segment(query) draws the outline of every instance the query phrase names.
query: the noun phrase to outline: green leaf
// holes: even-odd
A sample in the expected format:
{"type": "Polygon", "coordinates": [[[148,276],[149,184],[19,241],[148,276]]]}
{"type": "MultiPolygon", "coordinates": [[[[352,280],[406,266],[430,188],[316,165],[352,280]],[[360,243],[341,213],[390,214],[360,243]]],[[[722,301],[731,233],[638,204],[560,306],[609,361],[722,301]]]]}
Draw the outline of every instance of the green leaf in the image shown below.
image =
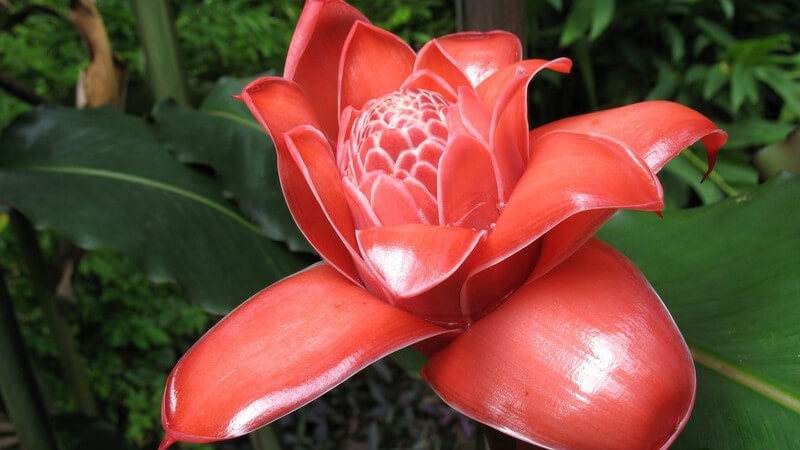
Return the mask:
{"type": "Polygon", "coordinates": [[[225,313],[261,288],[301,268],[305,263],[281,245],[271,240],[257,227],[243,218],[221,194],[218,184],[174,160],[159,143],[153,131],[143,121],[108,109],[80,111],[62,108],[40,108],[24,114],[8,127],[0,138],[0,202],[15,206],[41,228],[49,228],[64,233],[80,246],[87,249],[110,248],[125,253],[140,265],[148,276],[156,280],[175,280],[184,286],[190,298],[211,312],[225,313]]]}
{"type": "Polygon", "coordinates": [[[738,111],[745,99],[749,99],[753,102],[757,101],[757,90],[752,69],[748,66],[737,64],[733,66],[731,74],[731,105],[734,112],[738,111]]]}
{"type": "MultiPolygon", "coordinates": [[[[276,156],[271,140],[261,127],[252,117],[243,104],[221,91],[229,88],[224,87],[215,89],[199,111],[177,105],[173,101],[157,104],[152,114],[158,136],[171,151],[183,162],[207,165],[214,169],[227,195],[234,198],[246,216],[253,221],[271,238],[285,242],[291,250],[309,252],[313,251],[296,226],[286,205],[278,180],[276,156]]],[[[230,83],[229,79],[222,83],[230,83]]]]}
{"type": "Polygon", "coordinates": [[[571,9],[565,23],[560,39],[559,46],[564,47],[569,46],[583,36],[588,29],[592,20],[594,9],[592,5],[592,0],[578,0],[571,9]]]}
{"type": "Polygon", "coordinates": [[[703,89],[703,98],[706,100],[710,100],[728,80],[728,75],[722,68],[721,64],[717,64],[707,71],[707,77],[703,89]]]}
{"type": "Polygon", "coordinates": [[[714,184],[709,182],[701,183],[703,172],[695,166],[685,157],[680,156],[673,159],[664,167],[664,171],[680,179],[692,188],[698,195],[703,204],[709,204],[714,203],[725,198],[724,192],[714,184]]]}
{"type": "Polygon", "coordinates": [[[800,117],[800,81],[794,81],[788,78],[784,72],[774,67],[760,67],[755,70],[755,76],[760,80],[772,88],[782,99],[785,103],[793,112],[796,117],[800,117]]]}
{"type": "Polygon", "coordinates": [[[546,0],[549,5],[557,11],[561,11],[563,7],[563,0],[546,0]]]}
{"type": "Polygon", "coordinates": [[[615,0],[594,0],[592,3],[593,8],[591,28],[589,34],[590,41],[595,41],[609,25],[613,19],[615,7],[615,0]]]}
{"type": "Polygon", "coordinates": [[[720,128],[728,132],[729,138],[725,145],[725,149],[733,150],[776,143],[784,139],[796,125],[769,121],[761,119],[751,119],[728,124],[724,123],[719,124],[720,128]]]}
{"type": "Polygon", "coordinates": [[[685,53],[685,48],[683,34],[672,22],[664,21],[663,23],[664,35],[670,47],[673,62],[676,62],[682,59],[685,53]]]}
{"type": "Polygon", "coordinates": [[[774,178],[750,193],[705,207],[679,211],[665,211],[663,220],[647,213],[621,212],[597,235],[623,252],[639,266],[666,303],[693,352],[698,369],[697,399],[692,418],[673,448],[797,448],[800,443],[800,363],[797,344],[800,340],[800,257],[800,209],[790,207],[800,196],[800,177],[785,175],[774,178]]]}
{"type": "Polygon", "coordinates": [[[724,28],[717,24],[703,18],[698,17],[695,22],[708,38],[720,45],[724,47],[729,47],[736,43],[736,39],[724,28]]]}
{"type": "Polygon", "coordinates": [[[720,5],[727,20],[731,20],[733,18],[735,10],[735,6],[733,0],[719,0],[720,5]]]}
{"type": "Polygon", "coordinates": [[[646,100],[665,99],[671,99],[679,83],[679,77],[677,72],[668,64],[660,60],[656,60],[655,63],[658,68],[658,74],[656,84],[647,95],[646,100]]]}

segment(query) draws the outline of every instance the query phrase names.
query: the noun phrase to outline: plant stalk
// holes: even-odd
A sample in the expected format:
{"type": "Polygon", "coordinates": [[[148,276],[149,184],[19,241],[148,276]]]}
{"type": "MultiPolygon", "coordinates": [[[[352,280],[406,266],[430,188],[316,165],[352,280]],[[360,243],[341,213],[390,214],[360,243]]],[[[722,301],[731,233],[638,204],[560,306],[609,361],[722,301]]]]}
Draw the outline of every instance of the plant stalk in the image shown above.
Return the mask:
{"type": "Polygon", "coordinates": [[[146,56],[148,76],[156,101],[160,101],[172,98],[182,105],[188,105],[189,101],[185,83],[185,78],[179,56],[177,41],[171,17],[167,3],[163,0],[132,0],[133,5],[137,20],[140,39],[146,56]]]}
{"type": "Polygon", "coordinates": [[[5,282],[5,274],[0,267],[0,354],[3,358],[0,368],[0,393],[10,416],[14,423],[17,436],[22,447],[34,450],[56,450],[57,446],[53,430],[46,411],[32,370],[16,320],[11,300],[5,282]]]}
{"type": "Polygon", "coordinates": [[[499,29],[508,31],[517,35],[522,43],[524,56],[527,50],[526,29],[527,18],[526,9],[526,0],[461,0],[456,6],[457,16],[460,16],[457,25],[463,27],[463,31],[486,31],[499,29]]]}
{"type": "Polygon", "coordinates": [[[24,216],[13,209],[10,214],[12,227],[20,243],[23,258],[29,270],[35,294],[41,304],[55,344],[58,350],[57,356],[66,379],[71,389],[80,410],[85,415],[95,417],[98,413],[98,408],[93,395],[73,336],[66,321],[60,312],[55,292],[56,288],[55,282],[50,275],[33,226],[24,216]]]}

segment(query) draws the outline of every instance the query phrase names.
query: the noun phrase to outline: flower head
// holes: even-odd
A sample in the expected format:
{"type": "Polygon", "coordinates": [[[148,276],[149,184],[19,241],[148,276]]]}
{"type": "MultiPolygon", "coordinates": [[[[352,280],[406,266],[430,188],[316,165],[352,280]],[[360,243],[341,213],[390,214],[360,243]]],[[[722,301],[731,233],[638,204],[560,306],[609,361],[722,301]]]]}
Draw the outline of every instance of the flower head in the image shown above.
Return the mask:
{"type": "Polygon", "coordinates": [[[422,375],[448,404],[474,418],[522,440],[547,447],[650,448],[667,446],[686,423],[694,398],[695,381],[692,359],[672,319],[645,279],[627,259],[590,237],[619,207],[661,211],[664,195],[655,173],[680,150],[702,138],[711,162],[727,136],[701,114],[671,102],[647,102],[565,119],[528,131],[527,87],[539,70],[570,71],[570,60],[522,60],[519,39],[506,32],[460,33],[432,40],[417,53],[397,37],[370,24],[357,10],[341,0],[308,0],[293,37],[283,77],[265,77],[248,84],[241,97],[275,142],[282,188],[296,223],[325,261],[256,294],[199,341],[172,371],[167,386],[162,416],[168,444],[175,440],[206,442],[242,435],[312,400],[373,361],[398,348],[414,344],[431,355],[422,375]]]}

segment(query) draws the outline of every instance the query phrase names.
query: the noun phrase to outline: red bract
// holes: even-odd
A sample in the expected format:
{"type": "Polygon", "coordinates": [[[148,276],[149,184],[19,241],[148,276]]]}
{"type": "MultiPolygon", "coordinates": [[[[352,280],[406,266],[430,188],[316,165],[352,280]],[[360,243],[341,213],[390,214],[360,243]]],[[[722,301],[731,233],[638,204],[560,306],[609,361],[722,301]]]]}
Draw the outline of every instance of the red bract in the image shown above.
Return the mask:
{"type": "Polygon", "coordinates": [[[541,69],[569,72],[570,60],[522,60],[518,38],[505,32],[455,34],[432,40],[417,53],[391,33],[372,26],[356,9],[339,0],[308,0],[293,38],[283,78],[265,77],[248,84],[241,96],[275,142],[282,190],[297,224],[325,261],[256,294],[212,329],[180,360],[168,379],[161,418],[167,433],[162,448],[176,441],[207,442],[241,436],[311,401],[372,362],[397,349],[415,344],[431,356],[422,374],[443,400],[462,413],[524,441],[551,448],[664,448],[672,442],[688,420],[695,393],[695,372],[689,352],[668,312],[645,279],[625,257],[590,237],[620,207],[660,212],[664,195],[655,173],[682,149],[702,138],[712,164],[727,135],[699,113],[671,102],[646,102],[561,120],[527,132],[527,83],[541,69]]]}

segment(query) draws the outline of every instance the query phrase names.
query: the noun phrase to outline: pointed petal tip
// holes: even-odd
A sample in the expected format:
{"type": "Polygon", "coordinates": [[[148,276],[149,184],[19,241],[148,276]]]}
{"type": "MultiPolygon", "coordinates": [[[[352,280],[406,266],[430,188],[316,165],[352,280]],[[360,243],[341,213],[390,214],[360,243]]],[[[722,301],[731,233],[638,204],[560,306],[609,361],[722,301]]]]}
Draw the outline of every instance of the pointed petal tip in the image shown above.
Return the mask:
{"type": "Polygon", "coordinates": [[[235,95],[231,95],[231,98],[235,100],[242,101],[244,101],[243,96],[240,94],[233,94],[235,95]]]}
{"type": "Polygon", "coordinates": [[[701,138],[705,146],[707,155],[708,167],[701,180],[701,184],[709,177],[715,167],[719,150],[727,141],[728,133],[720,129],[717,129],[701,138]]]}
{"type": "Polygon", "coordinates": [[[173,437],[168,434],[163,438],[158,448],[158,450],[164,450],[168,449],[171,445],[175,443],[176,441],[173,437]]]}
{"type": "Polygon", "coordinates": [[[658,217],[662,219],[664,218],[662,209],[657,211],[654,211],[654,212],[658,217]]]}

